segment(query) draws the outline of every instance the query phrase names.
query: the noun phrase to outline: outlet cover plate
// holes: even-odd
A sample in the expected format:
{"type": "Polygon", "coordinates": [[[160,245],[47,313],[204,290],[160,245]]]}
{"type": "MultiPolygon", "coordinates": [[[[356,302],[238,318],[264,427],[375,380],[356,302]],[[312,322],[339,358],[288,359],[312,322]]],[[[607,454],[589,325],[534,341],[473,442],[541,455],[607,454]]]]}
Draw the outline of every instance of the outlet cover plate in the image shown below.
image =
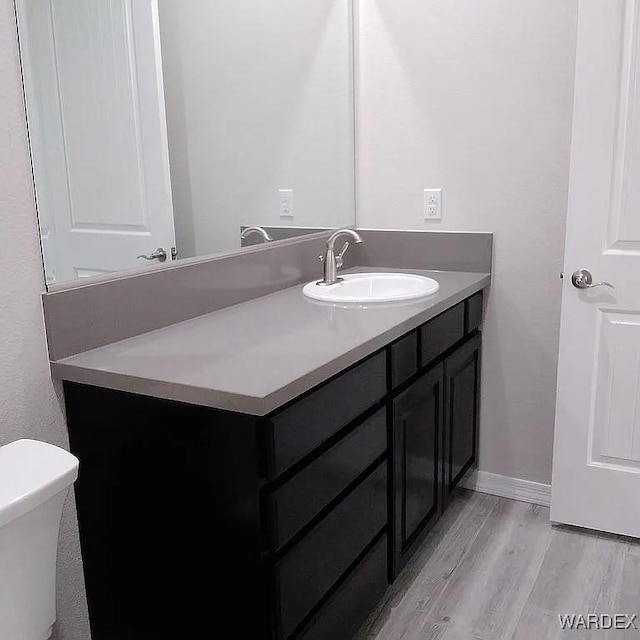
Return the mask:
{"type": "Polygon", "coordinates": [[[442,189],[424,189],[423,210],[423,215],[425,220],[432,221],[437,221],[442,220],[442,189]]]}

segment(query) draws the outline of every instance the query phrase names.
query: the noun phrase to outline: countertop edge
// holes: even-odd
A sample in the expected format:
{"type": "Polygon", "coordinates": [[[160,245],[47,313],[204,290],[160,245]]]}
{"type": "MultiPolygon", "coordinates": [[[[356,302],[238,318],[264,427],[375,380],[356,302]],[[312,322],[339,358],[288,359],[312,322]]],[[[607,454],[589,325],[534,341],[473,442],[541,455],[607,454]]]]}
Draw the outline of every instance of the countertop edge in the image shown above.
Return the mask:
{"type": "Polygon", "coordinates": [[[50,362],[51,376],[57,380],[100,387],[106,389],[151,397],[251,415],[260,416],[268,413],[262,411],[263,399],[239,394],[181,384],[172,383],[119,373],[84,367],[63,362],[50,362]]]}
{"type": "Polygon", "coordinates": [[[371,355],[402,336],[479,291],[486,289],[491,283],[491,274],[481,274],[481,279],[446,298],[419,314],[401,322],[367,342],[354,348],[316,369],[264,397],[257,397],[218,390],[140,377],[72,364],[62,360],[50,362],[51,375],[55,379],[168,400],[261,417],[270,414],[297,397],[311,390],[350,366],[371,355]]]}

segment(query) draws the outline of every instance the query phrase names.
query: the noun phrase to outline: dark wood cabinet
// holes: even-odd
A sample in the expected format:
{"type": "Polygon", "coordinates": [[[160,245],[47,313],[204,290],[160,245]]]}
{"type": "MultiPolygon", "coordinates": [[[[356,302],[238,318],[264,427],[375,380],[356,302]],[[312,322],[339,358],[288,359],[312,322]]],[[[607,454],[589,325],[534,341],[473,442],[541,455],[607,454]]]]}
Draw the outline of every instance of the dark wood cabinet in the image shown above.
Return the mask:
{"type": "Polygon", "coordinates": [[[260,556],[260,509],[258,489],[258,448],[255,418],[201,407],[66,382],[64,388],[71,451],[81,460],[75,491],[92,640],[168,640],[215,637],[216,621],[232,619],[238,638],[270,640],[266,582],[260,556]]]}
{"type": "Polygon", "coordinates": [[[481,343],[482,293],[462,301],[266,417],[244,415],[72,383],[64,384],[71,451],[80,458],[80,475],[75,489],[93,640],[161,640],[179,637],[209,637],[216,618],[233,619],[240,636],[260,640],[349,640],[445,509],[453,489],[477,458],[481,343]]]}
{"type": "Polygon", "coordinates": [[[441,357],[444,352],[451,348],[465,337],[465,319],[467,303],[462,302],[439,315],[422,326],[420,331],[421,343],[421,366],[427,366],[441,357]]]}
{"type": "Polygon", "coordinates": [[[301,631],[295,640],[350,640],[359,629],[362,623],[375,607],[387,588],[387,537],[381,536],[361,561],[346,577],[323,606],[301,631]]]}
{"type": "MultiPolygon", "coordinates": [[[[479,330],[482,319],[483,294],[479,292],[420,327],[420,353],[421,373],[413,376],[408,386],[391,400],[390,417],[391,441],[389,463],[391,468],[390,505],[391,511],[390,560],[389,574],[393,581],[449,502],[452,491],[469,469],[476,463],[479,419],[481,337],[479,330]]],[[[396,355],[392,349],[390,356],[393,375],[396,355]]],[[[404,348],[403,362],[410,360],[404,348]]],[[[406,345],[406,338],[395,343],[406,345]]]]}
{"type": "Polygon", "coordinates": [[[443,366],[438,364],[420,377],[392,401],[392,454],[391,463],[393,479],[391,501],[393,514],[392,565],[391,575],[395,578],[424,534],[437,518],[440,512],[440,455],[444,420],[444,399],[443,366]]]}
{"type": "Polygon", "coordinates": [[[481,334],[476,334],[447,358],[444,365],[445,379],[445,417],[443,463],[443,506],[448,503],[450,493],[464,475],[476,462],[479,419],[480,393],[481,334]]]}
{"type": "Polygon", "coordinates": [[[382,463],[370,474],[311,531],[275,564],[276,600],[279,604],[276,613],[278,638],[289,638],[306,617],[323,599],[376,537],[380,536],[387,524],[387,466],[382,463]]]}
{"type": "Polygon", "coordinates": [[[364,472],[378,461],[387,452],[387,426],[386,409],[382,408],[346,435],[335,445],[315,459],[293,477],[267,495],[267,508],[270,549],[277,551],[327,508],[331,508],[342,492],[348,491],[351,486],[361,478],[364,472]]]}
{"type": "Polygon", "coordinates": [[[333,436],[377,402],[385,395],[387,388],[386,353],[382,351],[359,363],[294,402],[284,409],[276,412],[269,421],[269,430],[267,452],[267,470],[269,479],[275,478],[333,436]]]}
{"type": "Polygon", "coordinates": [[[404,336],[395,342],[389,347],[390,365],[390,384],[392,389],[394,389],[402,384],[417,372],[419,368],[418,330],[416,330],[404,336]]]}

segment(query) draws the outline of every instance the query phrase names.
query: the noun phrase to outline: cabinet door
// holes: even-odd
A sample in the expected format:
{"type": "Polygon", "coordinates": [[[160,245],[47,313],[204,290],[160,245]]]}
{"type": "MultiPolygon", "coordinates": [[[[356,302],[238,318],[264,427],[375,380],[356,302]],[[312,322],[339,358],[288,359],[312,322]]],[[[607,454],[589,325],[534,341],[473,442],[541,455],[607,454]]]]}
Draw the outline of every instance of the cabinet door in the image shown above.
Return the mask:
{"type": "Polygon", "coordinates": [[[448,503],[450,493],[470,467],[476,463],[479,415],[481,340],[481,335],[477,334],[445,360],[445,420],[443,476],[443,507],[448,503]]]}
{"type": "Polygon", "coordinates": [[[443,366],[439,364],[428,372],[393,400],[392,436],[393,440],[393,450],[391,458],[393,483],[391,496],[393,513],[392,558],[391,578],[395,578],[406,562],[424,534],[437,519],[440,509],[439,499],[440,491],[438,483],[443,419],[443,366]]]}

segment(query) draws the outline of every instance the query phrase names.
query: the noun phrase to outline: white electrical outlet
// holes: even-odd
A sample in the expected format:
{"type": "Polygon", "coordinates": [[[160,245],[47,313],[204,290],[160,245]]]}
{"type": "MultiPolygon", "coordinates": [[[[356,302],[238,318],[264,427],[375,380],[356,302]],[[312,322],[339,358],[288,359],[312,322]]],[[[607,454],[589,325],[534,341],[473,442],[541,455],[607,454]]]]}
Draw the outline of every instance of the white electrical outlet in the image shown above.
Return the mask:
{"type": "Polygon", "coordinates": [[[290,219],[294,217],[293,189],[279,189],[280,207],[280,218],[285,218],[290,219]]]}
{"type": "Polygon", "coordinates": [[[427,220],[442,220],[442,189],[424,189],[423,211],[424,219],[427,220]]]}

